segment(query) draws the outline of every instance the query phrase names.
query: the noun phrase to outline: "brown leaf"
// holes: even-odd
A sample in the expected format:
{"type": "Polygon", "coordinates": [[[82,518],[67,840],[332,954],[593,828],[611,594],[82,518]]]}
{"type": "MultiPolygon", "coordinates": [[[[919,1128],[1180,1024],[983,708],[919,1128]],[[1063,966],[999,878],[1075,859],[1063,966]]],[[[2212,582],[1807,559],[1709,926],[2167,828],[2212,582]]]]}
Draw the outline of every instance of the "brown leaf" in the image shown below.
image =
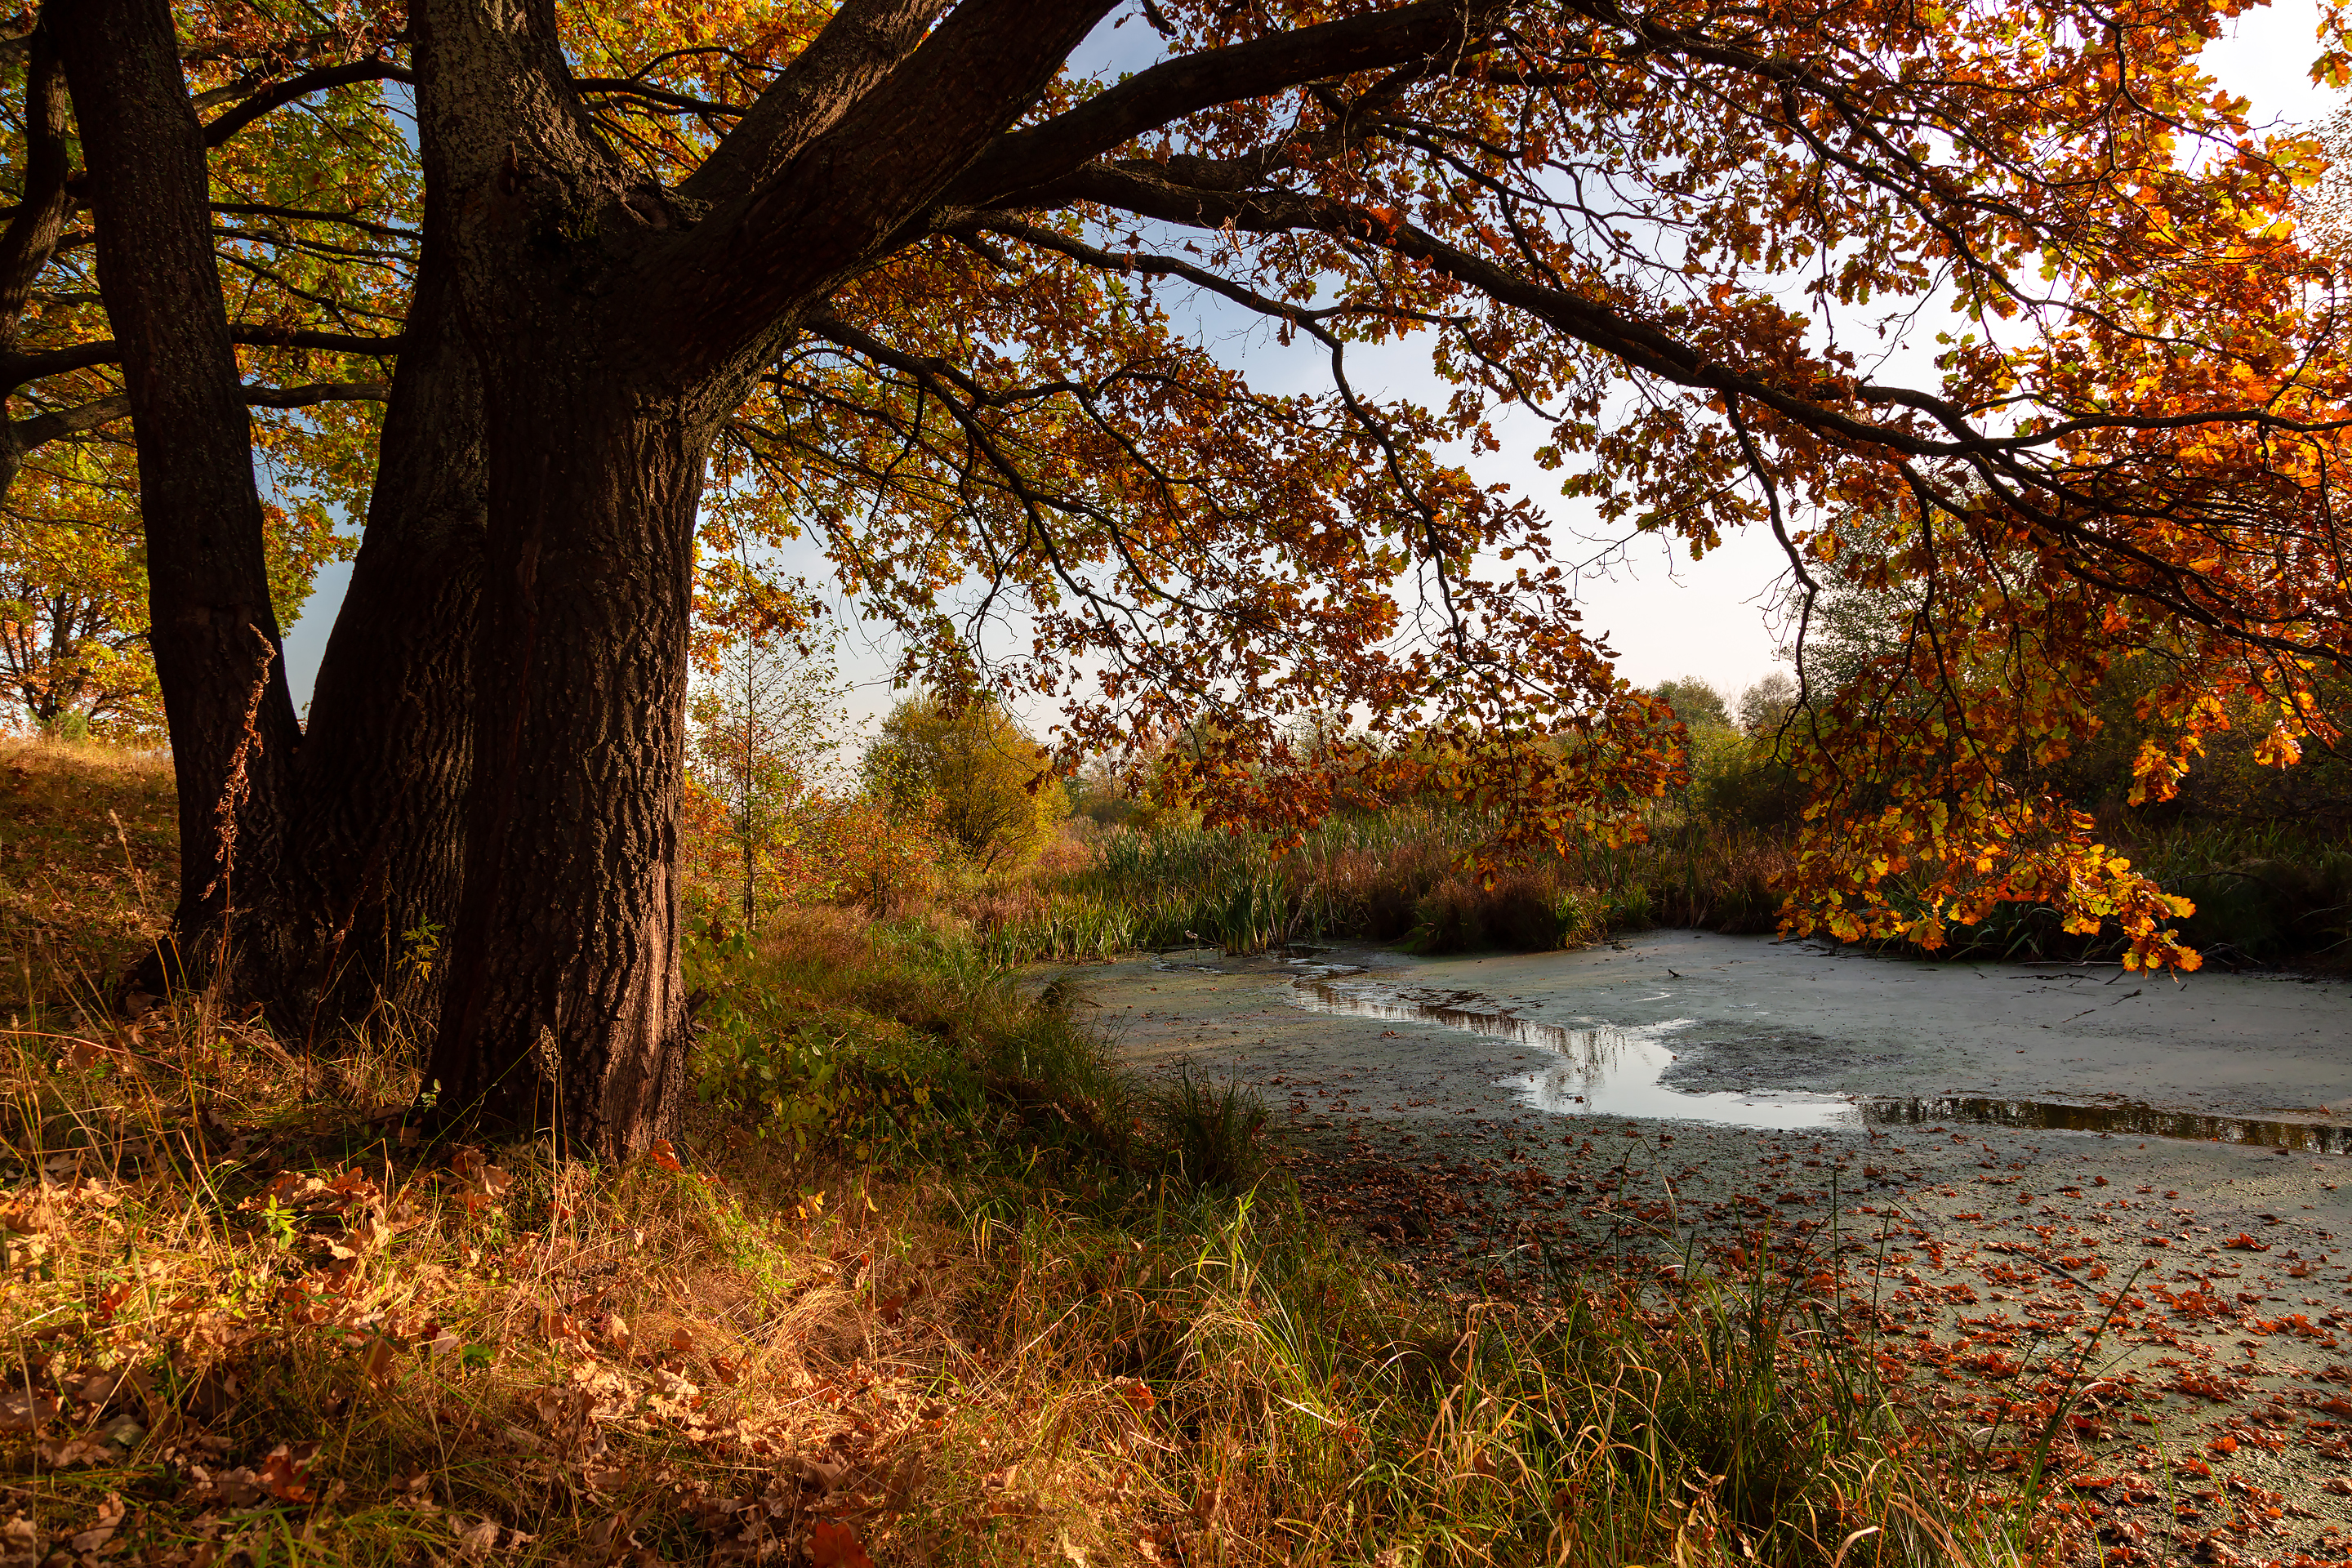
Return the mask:
{"type": "Polygon", "coordinates": [[[0,1433],[29,1433],[57,1414],[59,1407],[56,1401],[47,1397],[26,1393],[0,1394],[0,1433]]]}
{"type": "Polygon", "coordinates": [[[847,1525],[835,1521],[819,1519],[811,1523],[806,1541],[806,1552],[813,1568],[875,1568],[855,1531],[847,1525]]]}
{"type": "Polygon", "coordinates": [[[259,1470],[261,1482],[272,1496],[282,1501],[312,1501],[316,1495],[310,1487],[308,1466],[317,1451],[318,1444],[309,1444],[298,1448],[281,1443],[268,1456],[259,1470]]]}
{"type": "Polygon", "coordinates": [[[97,1521],[93,1527],[77,1533],[69,1538],[69,1548],[76,1553],[95,1552],[110,1542],[123,1522],[128,1509],[118,1494],[109,1493],[99,1508],[97,1521]]]}

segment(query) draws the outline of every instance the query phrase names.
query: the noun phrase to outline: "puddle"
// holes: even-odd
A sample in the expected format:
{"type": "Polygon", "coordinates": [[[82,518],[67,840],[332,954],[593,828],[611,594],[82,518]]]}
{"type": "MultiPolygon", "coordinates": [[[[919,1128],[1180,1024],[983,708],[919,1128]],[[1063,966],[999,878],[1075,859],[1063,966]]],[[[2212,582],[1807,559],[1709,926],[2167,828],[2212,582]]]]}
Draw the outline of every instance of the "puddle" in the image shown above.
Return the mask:
{"type": "Polygon", "coordinates": [[[1308,967],[1293,986],[1295,998],[1311,1011],[1396,1022],[1434,1024],[1543,1052],[1556,1060],[1499,1081],[1528,1104],[1549,1113],[1701,1121],[1779,1131],[1826,1129],[1860,1123],[1879,1127],[1969,1124],[2220,1142],[2327,1154],[2352,1154],[2352,1126],[2278,1119],[2217,1116],[2166,1109],[2119,1099],[2077,1102],[1958,1096],[1924,1098],[1873,1097],[1861,1100],[1767,1091],[1683,1092],[1661,1081],[1675,1058],[1666,1038],[1693,1021],[1677,1019],[1643,1026],[1563,1026],[1521,1018],[1479,993],[1330,984],[1326,978],[1353,972],[1343,965],[1308,967]]]}
{"type": "Polygon", "coordinates": [[[2223,1142],[2330,1154],[2352,1154],[2352,1127],[2269,1119],[2213,1116],[2161,1109],[2136,1102],[2079,1103],[1969,1097],[1907,1099],[1880,1097],[1861,1103],[1862,1121],[1873,1126],[1909,1126],[1945,1122],[1995,1125],[2011,1129],[2080,1131],[2223,1142]]]}
{"type": "Polygon", "coordinates": [[[1820,1129],[1852,1122],[1855,1107],[1849,1101],[1813,1096],[1734,1091],[1685,1094],[1660,1081],[1675,1057],[1664,1037],[1692,1022],[1684,1018],[1634,1028],[1601,1025],[1570,1027],[1519,1018],[1472,992],[1436,994],[1335,986],[1309,977],[1297,983],[1293,994],[1311,1011],[1396,1022],[1433,1023],[1484,1037],[1532,1047],[1559,1059],[1500,1081],[1527,1103],[1548,1113],[1702,1121],[1780,1131],[1820,1129]]]}

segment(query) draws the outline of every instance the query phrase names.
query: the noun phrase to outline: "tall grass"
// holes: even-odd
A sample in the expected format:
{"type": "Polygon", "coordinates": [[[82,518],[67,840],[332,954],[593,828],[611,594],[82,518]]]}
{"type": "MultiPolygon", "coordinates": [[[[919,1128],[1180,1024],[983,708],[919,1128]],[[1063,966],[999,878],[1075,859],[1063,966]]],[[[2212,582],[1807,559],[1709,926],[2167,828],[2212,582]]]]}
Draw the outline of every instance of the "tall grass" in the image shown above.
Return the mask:
{"type": "Polygon", "coordinates": [[[819,912],[694,955],[704,994],[703,1099],[677,1145],[620,1169],[560,1159],[541,1139],[474,1149],[406,1141],[382,1111],[415,1091],[414,1050],[387,1036],[328,1074],[256,1031],[193,1008],[153,1015],[134,1035],[102,1022],[0,1033],[0,1231],[8,1238],[0,1329],[13,1373],[0,1458],[12,1471],[12,1552],[120,1542],[146,1559],[555,1563],[848,1558],[842,1532],[880,1561],[1295,1563],[2005,1563],[2017,1559],[2032,1499],[1989,1495],[1843,1325],[1811,1262],[1633,1296],[1581,1280],[1515,1300],[1431,1300],[1300,1206],[1247,1095],[1194,1080],[1155,1090],[1111,1065],[1066,988],[1036,996],[953,927],[819,912]]]}
{"type": "Polygon", "coordinates": [[[1562,856],[1489,866],[1480,859],[1496,826],[1475,813],[1408,807],[1332,818],[1288,847],[1269,836],[1187,828],[1116,829],[1099,838],[1076,868],[1045,874],[1024,888],[1003,888],[971,911],[991,949],[1005,963],[1099,958],[1122,951],[1207,948],[1234,953],[1341,939],[1402,943],[1424,953],[1500,948],[1540,952],[1582,944],[1611,931],[1671,923],[1732,931],[1770,931],[1778,917],[1772,879],[1786,868],[1787,853],[1759,834],[1719,834],[1696,826],[1662,831],[1652,843],[1622,848],[1580,847],[1562,856]]]}
{"type": "MultiPolygon", "coordinates": [[[[1126,951],[1207,948],[1234,954],[1333,939],[1391,942],[1429,954],[1481,950],[1550,951],[1657,925],[1750,934],[1777,931],[1794,857],[1785,832],[1714,820],[1694,810],[1662,811],[1640,844],[1577,844],[1560,855],[1487,866],[1480,861],[1495,826],[1475,814],[1411,807],[1334,818],[1289,847],[1267,836],[1182,828],[1115,829],[1027,883],[1001,884],[970,910],[990,952],[1002,963],[1107,958],[1126,951]]],[[[2340,962],[2352,957],[2352,842],[2292,825],[2122,823],[2111,826],[2114,845],[2198,910],[2182,926],[2185,938],[2221,963],[2340,962]]],[[[2119,938],[2067,934],[2054,910],[2011,903],[1976,926],[1953,931],[1942,957],[2074,960],[2114,956],[2119,938]]]]}

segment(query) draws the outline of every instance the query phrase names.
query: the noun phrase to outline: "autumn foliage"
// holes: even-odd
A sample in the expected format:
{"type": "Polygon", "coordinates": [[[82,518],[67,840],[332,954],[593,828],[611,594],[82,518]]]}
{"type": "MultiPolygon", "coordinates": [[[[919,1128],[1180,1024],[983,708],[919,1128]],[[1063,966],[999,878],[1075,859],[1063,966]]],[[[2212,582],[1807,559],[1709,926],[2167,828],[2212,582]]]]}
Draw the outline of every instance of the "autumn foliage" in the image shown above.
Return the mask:
{"type": "MultiPolygon", "coordinates": [[[[1739,528],[1777,538],[1800,641],[1841,591],[1883,597],[1894,636],[1839,669],[1807,661],[1785,730],[1808,803],[1783,891],[1790,928],[1935,948],[1999,907],[2032,902],[2122,941],[2134,965],[2189,963],[2179,905],[2108,840],[2057,781],[2107,725],[2095,696],[2119,663],[2165,670],[2139,697],[2137,791],[2159,802],[2223,723],[2257,729],[2266,766],[2336,743],[2348,590],[2336,516],[2346,366],[2323,136],[2261,127],[2198,63],[2238,7],[2168,0],[2108,10],[1811,0],[1758,7],[1466,5],[748,4],[490,6],[470,0],[352,9],[113,0],[28,16],[5,56],[21,200],[0,237],[14,493],[58,526],[93,486],[121,512],[135,450],[157,668],[193,852],[240,765],[241,916],[208,853],[185,859],[178,949],[284,1017],[355,1016],[410,930],[450,930],[437,1074],[496,1115],[525,1115],[541,1037],[602,1087],[560,1093],[590,1143],[640,1150],[675,1108],[685,1022],[674,932],[696,615],[730,636],[772,551],[797,550],[929,690],[1048,707],[1064,766],[1090,752],[1215,822],[1297,832],[1351,802],[1444,796],[1496,823],[1492,858],[1633,841],[1687,771],[1671,731],[1579,616],[1577,563],[1646,533],[1702,553],[1739,528]],[[307,729],[297,725],[275,631],[364,496],[368,528],[307,729]],[[1559,475],[1562,500],[1507,492],[1478,465],[1513,444],[1559,475]],[[1399,348],[1429,356],[1442,395],[1397,395],[1363,365],[1399,348]],[[1301,719],[1346,714],[1359,744],[1298,745],[1301,719]]],[[[14,611],[18,661],[47,658],[100,703],[128,563],[96,635],[14,611]]],[[[2327,8],[2312,70],[2340,83],[2348,58],[2327,8]]]]}

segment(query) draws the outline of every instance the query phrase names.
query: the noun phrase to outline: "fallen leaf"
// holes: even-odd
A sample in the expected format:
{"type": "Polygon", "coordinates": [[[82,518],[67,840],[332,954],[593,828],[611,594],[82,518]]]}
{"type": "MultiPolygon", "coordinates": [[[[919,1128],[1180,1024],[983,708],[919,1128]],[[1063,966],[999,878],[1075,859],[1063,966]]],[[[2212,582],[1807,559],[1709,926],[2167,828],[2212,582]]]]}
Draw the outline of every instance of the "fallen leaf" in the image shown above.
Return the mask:
{"type": "Polygon", "coordinates": [[[806,1552],[813,1568],[875,1568],[872,1562],[856,1533],[849,1526],[832,1520],[819,1519],[811,1523],[805,1545],[806,1552]]]}
{"type": "Polygon", "coordinates": [[[99,1508],[97,1523],[92,1527],[69,1537],[69,1548],[76,1553],[97,1552],[110,1541],[122,1524],[127,1510],[119,1494],[109,1493],[99,1508]]]}
{"type": "Polygon", "coordinates": [[[310,1501],[315,1495],[309,1484],[308,1466],[317,1448],[317,1445],[305,1445],[299,1451],[281,1443],[269,1454],[260,1468],[260,1479],[271,1495],[282,1501],[310,1501]]]}
{"type": "Polygon", "coordinates": [[[0,1433],[29,1433],[58,1413],[58,1405],[54,1399],[24,1393],[11,1393],[0,1396],[0,1433]]]}

